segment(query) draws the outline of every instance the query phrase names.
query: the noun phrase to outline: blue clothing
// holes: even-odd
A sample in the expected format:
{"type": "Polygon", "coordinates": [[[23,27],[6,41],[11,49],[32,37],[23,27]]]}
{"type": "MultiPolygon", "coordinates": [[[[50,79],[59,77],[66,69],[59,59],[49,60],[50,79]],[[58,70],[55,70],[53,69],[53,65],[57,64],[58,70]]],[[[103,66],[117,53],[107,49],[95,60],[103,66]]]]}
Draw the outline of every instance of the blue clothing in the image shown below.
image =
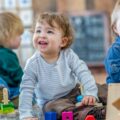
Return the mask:
{"type": "Polygon", "coordinates": [[[107,56],[106,56],[104,64],[105,66],[106,71],[108,75],[106,80],[107,84],[112,83],[120,83],[120,36],[117,36],[115,41],[109,49],[107,56]]]}
{"type": "Polygon", "coordinates": [[[6,84],[6,80],[5,82],[1,77],[0,80],[0,86],[2,86],[8,89],[9,97],[9,99],[11,99],[19,95],[19,87],[8,87],[7,82],[6,84]]]}

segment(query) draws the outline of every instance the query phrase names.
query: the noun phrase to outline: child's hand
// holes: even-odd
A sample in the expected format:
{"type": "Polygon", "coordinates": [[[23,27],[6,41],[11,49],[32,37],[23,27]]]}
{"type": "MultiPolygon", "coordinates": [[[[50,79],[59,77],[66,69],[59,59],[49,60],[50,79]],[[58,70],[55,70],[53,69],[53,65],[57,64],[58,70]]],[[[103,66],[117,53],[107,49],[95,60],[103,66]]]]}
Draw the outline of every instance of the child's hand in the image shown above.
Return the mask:
{"type": "Polygon", "coordinates": [[[84,96],[84,97],[81,102],[80,102],[78,106],[90,105],[94,105],[96,102],[96,98],[93,96],[84,96]]]}
{"type": "Polygon", "coordinates": [[[32,117],[27,117],[29,118],[25,118],[22,120],[38,120],[38,118],[32,117]]]}
{"type": "Polygon", "coordinates": [[[82,102],[83,105],[94,105],[96,101],[96,98],[93,96],[84,96],[84,97],[81,102],[82,102]]]}

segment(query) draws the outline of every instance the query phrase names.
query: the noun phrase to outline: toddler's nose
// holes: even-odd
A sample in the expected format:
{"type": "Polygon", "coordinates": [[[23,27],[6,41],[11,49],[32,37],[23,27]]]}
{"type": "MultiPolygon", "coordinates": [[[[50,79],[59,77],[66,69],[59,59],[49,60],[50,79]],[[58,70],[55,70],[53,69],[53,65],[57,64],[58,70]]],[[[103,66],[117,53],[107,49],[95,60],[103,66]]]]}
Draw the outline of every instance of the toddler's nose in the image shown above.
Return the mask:
{"type": "Polygon", "coordinates": [[[45,31],[41,31],[41,33],[39,33],[39,36],[42,37],[46,37],[46,32],[45,31]]]}

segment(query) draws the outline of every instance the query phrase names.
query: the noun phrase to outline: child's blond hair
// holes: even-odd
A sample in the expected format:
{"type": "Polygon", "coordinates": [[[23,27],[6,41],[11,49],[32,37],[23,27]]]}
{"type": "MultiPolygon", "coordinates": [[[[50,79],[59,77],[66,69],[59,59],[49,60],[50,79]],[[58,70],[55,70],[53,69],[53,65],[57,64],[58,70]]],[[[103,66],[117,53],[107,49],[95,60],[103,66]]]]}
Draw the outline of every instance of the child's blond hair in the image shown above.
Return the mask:
{"type": "Polygon", "coordinates": [[[6,47],[7,47],[8,43],[9,45],[9,40],[13,39],[19,35],[21,35],[23,33],[24,29],[21,19],[16,15],[10,12],[4,12],[0,13],[0,45],[6,47]]]}
{"type": "Polygon", "coordinates": [[[73,31],[73,27],[72,27],[68,18],[68,17],[65,16],[65,15],[58,13],[51,13],[53,12],[49,13],[46,12],[44,13],[39,14],[37,19],[36,22],[40,23],[44,21],[46,21],[51,27],[55,27],[54,24],[55,22],[57,24],[60,29],[61,29],[63,33],[63,37],[67,37],[68,39],[68,43],[67,41],[66,47],[65,45],[62,49],[68,48],[72,43],[74,38],[73,31]]]}
{"type": "Polygon", "coordinates": [[[113,33],[117,34],[114,29],[114,28],[116,25],[117,20],[120,19],[120,0],[117,0],[117,1],[114,8],[112,13],[111,16],[111,25],[113,33]]]}

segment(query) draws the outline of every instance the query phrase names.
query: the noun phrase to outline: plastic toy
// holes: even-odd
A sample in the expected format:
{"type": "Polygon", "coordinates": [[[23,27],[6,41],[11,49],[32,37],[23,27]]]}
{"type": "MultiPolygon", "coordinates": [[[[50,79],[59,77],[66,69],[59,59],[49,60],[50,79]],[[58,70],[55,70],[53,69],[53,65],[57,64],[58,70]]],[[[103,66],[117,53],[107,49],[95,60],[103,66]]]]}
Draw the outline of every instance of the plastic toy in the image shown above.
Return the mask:
{"type": "Polygon", "coordinates": [[[57,116],[56,112],[46,112],[45,115],[45,120],[57,120],[57,116]]]}
{"type": "Polygon", "coordinates": [[[84,96],[80,95],[76,97],[76,101],[79,102],[81,102],[83,98],[83,97],[84,96]]]}
{"type": "Polygon", "coordinates": [[[3,88],[3,99],[1,103],[0,104],[0,114],[4,114],[11,113],[15,111],[14,106],[14,104],[8,100],[8,92],[7,88],[3,88]]]}
{"type": "Polygon", "coordinates": [[[73,120],[73,112],[72,111],[68,111],[66,112],[62,112],[62,120],[73,120]]]}
{"type": "Polygon", "coordinates": [[[86,115],[88,116],[84,119],[87,120],[96,120],[94,116],[92,115],[86,115]]]}

